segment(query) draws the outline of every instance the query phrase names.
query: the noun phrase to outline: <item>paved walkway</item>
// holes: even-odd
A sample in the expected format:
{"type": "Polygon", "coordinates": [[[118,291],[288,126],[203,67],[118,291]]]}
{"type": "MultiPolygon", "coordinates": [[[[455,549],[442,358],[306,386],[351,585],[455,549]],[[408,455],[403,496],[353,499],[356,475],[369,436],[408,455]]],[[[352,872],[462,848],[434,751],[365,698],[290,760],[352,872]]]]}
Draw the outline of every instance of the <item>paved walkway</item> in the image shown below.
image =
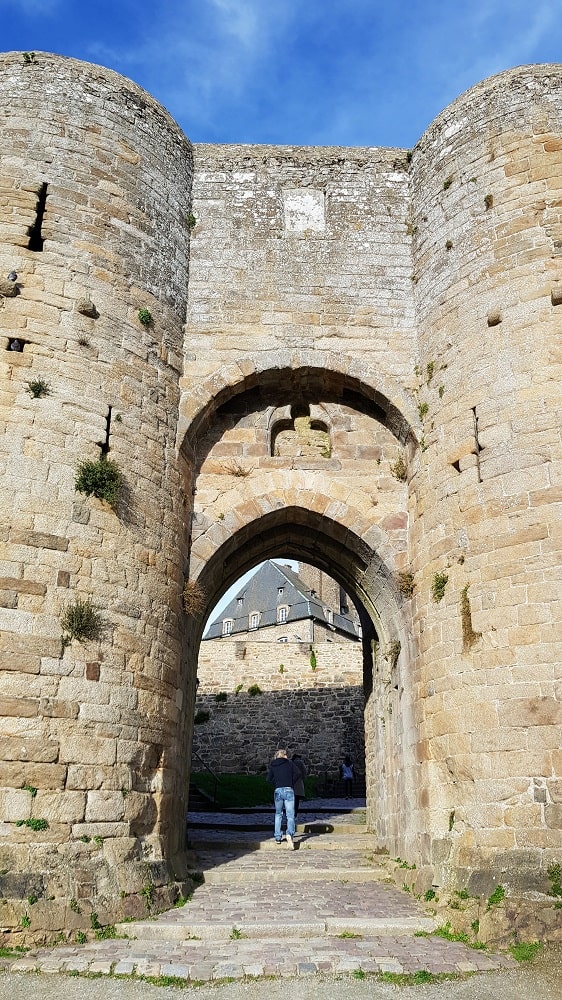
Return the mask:
{"type": "Polygon", "coordinates": [[[419,902],[390,883],[387,860],[373,853],[361,809],[349,813],[350,802],[338,802],[307,805],[307,813],[302,815],[295,852],[272,840],[272,813],[232,814],[198,814],[190,817],[190,844],[196,855],[196,869],[202,872],[205,880],[185,904],[146,921],[117,925],[118,933],[129,937],[35,950],[22,958],[0,960],[0,966],[14,971],[68,972],[170,977],[192,982],[264,976],[308,976],[313,974],[394,972],[469,973],[512,967],[512,959],[469,948],[463,944],[430,935],[436,923],[419,902]]]}

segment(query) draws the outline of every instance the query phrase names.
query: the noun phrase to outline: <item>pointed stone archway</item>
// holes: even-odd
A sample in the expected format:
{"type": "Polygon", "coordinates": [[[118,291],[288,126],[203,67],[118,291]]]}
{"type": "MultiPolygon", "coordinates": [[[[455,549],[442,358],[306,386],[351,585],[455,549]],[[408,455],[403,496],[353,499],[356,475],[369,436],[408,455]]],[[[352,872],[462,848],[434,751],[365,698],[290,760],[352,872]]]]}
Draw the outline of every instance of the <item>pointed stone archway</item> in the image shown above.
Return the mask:
{"type": "MultiPolygon", "coordinates": [[[[363,628],[367,797],[368,823],[376,836],[377,846],[396,852],[414,849],[414,831],[423,827],[421,814],[417,823],[411,808],[416,786],[415,763],[411,751],[401,752],[405,746],[404,735],[413,726],[411,668],[413,650],[409,627],[396,579],[374,546],[340,521],[306,507],[276,504],[270,497],[271,510],[223,540],[208,560],[198,559],[196,544],[192,555],[200,571],[195,577],[207,596],[208,608],[212,607],[232,582],[262,560],[282,555],[312,563],[333,576],[359,605],[363,628]],[[391,702],[400,706],[398,711],[392,709],[391,702]]],[[[193,622],[190,638],[191,657],[197,658],[202,626],[193,622]]],[[[317,505],[326,506],[326,498],[316,497],[317,505]]]]}
{"type": "MultiPolygon", "coordinates": [[[[405,475],[393,473],[394,465],[417,462],[416,411],[409,394],[353,360],[305,351],[284,352],[232,365],[213,374],[180,404],[184,430],[181,449],[185,463],[185,491],[193,496],[193,517],[188,579],[205,593],[208,614],[228,588],[245,572],[266,559],[281,555],[313,564],[337,580],[361,608],[363,643],[368,820],[378,845],[397,853],[420,856],[418,838],[424,829],[423,806],[417,808],[413,676],[414,653],[410,609],[400,589],[399,576],[407,568],[408,488],[405,475]],[[331,446],[324,460],[272,455],[270,431],[280,413],[303,405],[312,416],[319,407],[331,446]]],[[[195,674],[204,617],[188,621],[188,677],[195,674]]]]}

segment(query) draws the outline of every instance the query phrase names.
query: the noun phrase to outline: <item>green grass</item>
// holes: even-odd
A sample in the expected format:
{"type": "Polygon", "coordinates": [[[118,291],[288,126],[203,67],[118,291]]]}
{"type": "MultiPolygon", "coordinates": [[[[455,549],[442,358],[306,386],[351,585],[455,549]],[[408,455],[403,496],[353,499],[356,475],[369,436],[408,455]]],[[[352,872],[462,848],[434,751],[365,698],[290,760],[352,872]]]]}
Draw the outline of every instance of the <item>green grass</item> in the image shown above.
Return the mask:
{"type": "MultiPolygon", "coordinates": [[[[241,808],[258,806],[263,805],[271,808],[273,797],[273,789],[262,775],[222,774],[217,787],[217,802],[220,807],[227,808],[241,808]]],[[[215,780],[213,776],[207,773],[194,773],[191,777],[192,785],[211,797],[215,790],[215,780]]],[[[305,791],[308,798],[317,796],[318,777],[313,776],[305,778],[305,791]]]]}
{"type": "Polygon", "coordinates": [[[13,948],[4,946],[0,947],[0,958],[20,958],[29,951],[29,948],[19,945],[13,948]]]}
{"type": "MultiPolygon", "coordinates": [[[[483,942],[475,940],[471,940],[468,934],[462,931],[456,932],[451,929],[450,921],[445,924],[440,926],[430,933],[428,936],[437,936],[449,941],[460,942],[475,950],[487,950],[487,945],[483,942]]],[[[472,926],[474,931],[476,923],[475,921],[472,926]]]]}
{"type": "Polygon", "coordinates": [[[397,986],[409,986],[458,980],[466,977],[458,973],[441,973],[435,974],[423,969],[412,973],[402,973],[382,972],[377,978],[381,981],[387,983],[391,983],[397,986]]]}
{"type": "Polygon", "coordinates": [[[510,946],[510,952],[514,959],[520,962],[529,962],[534,960],[543,947],[540,942],[519,942],[510,946]]]}
{"type": "Polygon", "coordinates": [[[487,901],[486,913],[490,910],[492,906],[499,905],[505,898],[505,892],[504,888],[500,883],[496,888],[490,896],[487,901]]]}

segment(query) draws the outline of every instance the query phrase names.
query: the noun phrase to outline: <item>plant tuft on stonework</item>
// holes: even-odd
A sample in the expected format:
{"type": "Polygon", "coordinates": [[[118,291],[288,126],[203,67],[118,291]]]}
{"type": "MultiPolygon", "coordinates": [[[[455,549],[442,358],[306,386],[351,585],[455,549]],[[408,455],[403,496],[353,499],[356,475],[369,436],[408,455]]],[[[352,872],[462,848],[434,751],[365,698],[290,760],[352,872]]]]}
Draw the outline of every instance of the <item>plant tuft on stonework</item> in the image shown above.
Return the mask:
{"type": "Polygon", "coordinates": [[[510,953],[515,960],[520,962],[533,961],[543,948],[542,942],[517,942],[509,946],[510,953]]]}
{"type": "Polygon", "coordinates": [[[433,601],[439,603],[443,598],[448,580],[448,574],[444,573],[435,573],[433,578],[431,590],[433,601]]]}
{"type": "Polygon", "coordinates": [[[493,906],[498,905],[505,899],[505,892],[504,888],[500,883],[492,893],[488,899],[487,902],[486,912],[488,912],[493,906]]]}
{"type": "Polygon", "coordinates": [[[226,702],[228,697],[227,693],[223,691],[219,691],[215,696],[215,701],[218,702],[226,702]]]}
{"type": "Polygon", "coordinates": [[[250,475],[254,471],[253,467],[243,465],[238,459],[233,459],[229,462],[223,463],[223,468],[228,474],[238,478],[244,478],[250,475]]]}
{"type": "Polygon", "coordinates": [[[472,622],[470,604],[468,596],[469,583],[461,591],[460,605],[461,623],[462,627],[463,645],[463,651],[468,652],[472,646],[481,637],[481,633],[473,631],[472,622]]]}
{"type": "Polygon", "coordinates": [[[93,496],[108,503],[113,510],[117,508],[123,485],[123,475],[115,462],[102,455],[98,460],[86,460],[80,463],[77,469],[75,483],[75,490],[89,496],[93,496]]]}
{"type": "Polygon", "coordinates": [[[551,885],[549,892],[549,895],[555,897],[562,897],[562,866],[557,861],[548,867],[547,871],[547,875],[551,885]]]}
{"type": "Polygon", "coordinates": [[[390,467],[390,471],[394,478],[401,482],[405,482],[407,478],[407,466],[404,458],[401,454],[397,459],[390,467]]]}
{"type": "Polygon", "coordinates": [[[150,883],[144,886],[140,893],[144,897],[147,910],[150,912],[152,908],[154,902],[156,890],[154,884],[150,883]]]}
{"type": "Polygon", "coordinates": [[[401,644],[400,640],[392,640],[389,644],[387,651],[387,656],[390,662],[392,671],[396,667],[401,650],[401,644]]]}
{"type": "Polygon", "coordinates": [[[414,591],[414,577],[412,573],[407,571],[399,573],[397,578],[398,582],[398,589],[401,594],[406,597],[411,597],[414,591]]]}
{"type": "Polygon", "coordinates": [[[186,614],[195,617],[199,616],[205,611],[207,600],[207,596],[205,591],[197,581],[191,581],[187,580],[184,586],[183,593],[183,604],[186,614]]]}
{"type": "Polygon", "coordinates": [[[141,308],[138,312],[138,318],[140,322],[143,326],[148,327],[152,324],[153,318],[151,312],[146,308],[141,308]]]}
{"type": "Polygon", "coordinates": [[[418,405],[418,413],[420,420],[423,420],[428,413],[429,407],[427,402],[424,402],[418,405]]]}
{"type": "Polygon", "coordinates": [[[248,689],[248,694],[251,696],[256,696],[262,694],[262,689],[256,684],[252,684],[248,689]]]}
{"type": "Polygon", "coordinates": [[[196,219],[194,215],[190,212],[187,217],[187,226],[190,231],[196,226],[196,219]]]}
{"type": "Polygon", "coordinates": [[[447,190],[449,189],[453,182],[453,177],[449,175],[443,183],[443,190],[447,190]]]}
{"type": "Polygon", "coordinates": [[[63,637],[63,645],[67,645],[75,638],[78,642],[89,641],[94,641],[100,638],[104,623],[102,616],[89,598],[85,600],[78,597],[67,606],[61,618],[61,622],[63,637]]]}
{"type": "Polygon", "coordinates": [[[32,398],[41,398],[50,394],[50,384],[42,378],[28,381],[26,385],[26,391],[30,394],[32,398]]]}
{"type": "Polygon", "coordinates": [[[25,826],[35,832],[43,831],[49,828],[49,824],[46,819],[38,818],[30,818],[28,819],[15,821],[17,827],[25,826]]]}
{"type": "Polygon", "coordinates": [[[317,660],[316,655],[314,650],[311,650],[310,657],[310,665],[313,672],[317,669],[317,660]]]}
{"type": "Polygon", "coordinates": [[[35,52],[28,52],[26,51],[22,53],[23,57],[24,65],[30,65],[34,63],[35,59],[35,52]]]}

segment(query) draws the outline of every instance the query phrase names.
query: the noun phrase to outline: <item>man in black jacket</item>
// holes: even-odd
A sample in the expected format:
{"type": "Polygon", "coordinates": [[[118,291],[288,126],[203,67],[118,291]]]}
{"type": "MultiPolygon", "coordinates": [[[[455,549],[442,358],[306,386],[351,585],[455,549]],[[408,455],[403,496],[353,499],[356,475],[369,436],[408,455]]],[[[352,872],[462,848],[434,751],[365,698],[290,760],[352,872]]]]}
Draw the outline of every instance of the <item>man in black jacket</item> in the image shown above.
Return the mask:
{"type": "Polygon", "coordinates": [[[294,849],[295,820],[294,809],[295,802],[294,783],[298,778],[300,772],[292,761],[288,759],[287,751],[283,749],[277,751],[269,767],[267,779],[274,787],[275,817],[274,835],[277,844],[282,843],[281,828],[283,809],[285,809],[287,825],[286,841],[290,849],[294,849]]]}

